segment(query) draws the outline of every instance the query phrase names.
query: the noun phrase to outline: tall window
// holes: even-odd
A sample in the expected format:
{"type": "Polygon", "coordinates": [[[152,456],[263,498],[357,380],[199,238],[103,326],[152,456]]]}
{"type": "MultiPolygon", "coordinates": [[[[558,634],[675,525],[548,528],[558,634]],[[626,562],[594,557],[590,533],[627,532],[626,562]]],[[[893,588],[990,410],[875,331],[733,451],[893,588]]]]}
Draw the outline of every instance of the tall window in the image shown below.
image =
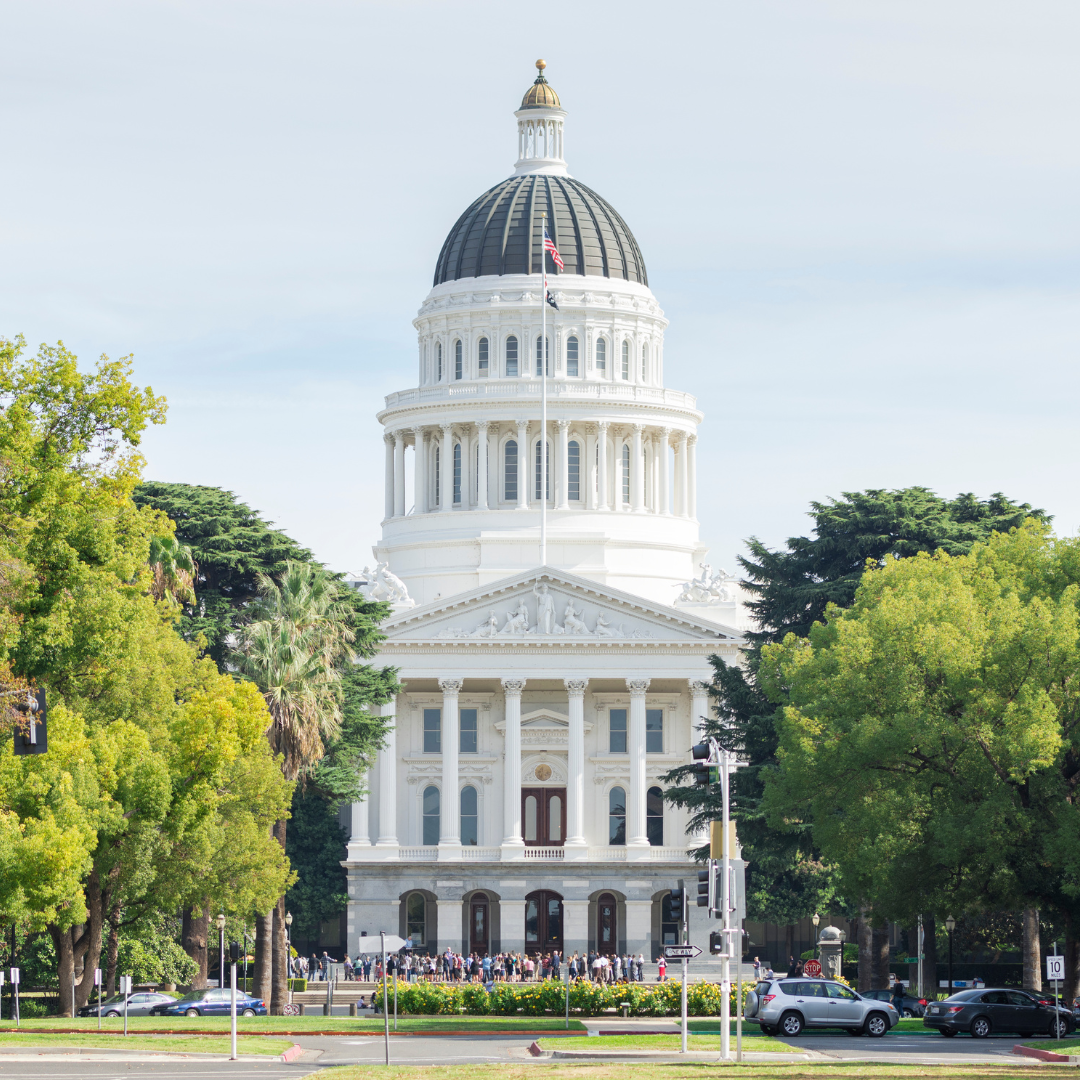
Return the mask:
{"type": "Polygon", "coordinates": [[[507,338],[505,345],[505,357],[506,377],[518,377],[518,340],[514,335],[507,338]]]}
{"type": "Polygon", "coordinates": [[[596,342],[595,351],[595,360],[597,371],[604,371],[606,368],[606,340],[602,338],[598,338],[596,342]]]}
{"type": "Polygon", "coordinates": [[[581,456],[580,445],[576,440],[570,440],[567,446],[567,467],[568,497],[569,501],[580,501],[580,460],[581,456]]]}
{"type": "Polygon", "coordinates": [[[614,786],[609,793],[609,845],[626,845],[626,800],[624,788],[614,786]]]}
{"type": "Polygon", "coordinates": [[[443,375],[443,354],[442,343],[440,342],[436,344],[437,372],[436,381],[441,382],[443,375]]]}
{"type": "Polygon", "coordinates": [[[621,355],[621,372],[623,380],[629,380],[630,376],[630,347],[629,340],[624,340],[622,344],[621,355]]]}
{"type": "Polygon", "coordinates": [[[579,342],[577,336],[570,336],[567,340],[566,348],[567,368],[567,375],[571,377],[577,377],[579,374],[579,342]]]}
{"type": "Polygon", "coordinates": [[[550,499],[551,481],[550,456],[550,443],[542,440],[536,443],[535,450],[535,497],[537,501],[550,499]],[[547,479],[546,492],[542,495],[542,473],[541,469],[542,453],[546,453],[547,459],[547,479]]]}
{"type": "Polygon", "coordinates": [[[661,788],[653,786],[647,790],[646,804],[647,820],[646,819],[648,841],[651,846],[663,846],[663,794],[661,788]]]}
{"type": "Polygon", "coordinates": [[[543,372],[543,364],[545,348],[545,343],[547,346],[547,373],[550,377],[551,356],[549,339],[542,339],[539,335],[536,340],[535,373],[538,378],[543,372]]]}
{"type": "Polygon", "coordinates": [[[474,708],[462,708],[460,712],[459,743],[459,753],[478,753],[478,710],[474,708]]]}
{"type": "Polygon", "coordinates": [[[611,893],[604,893],[599,898],[597,904],[597,947],[600,952],[614,951],[617,947],[617,906],[615,898],[611,893]]]}
{"type": "Polygon", "coordinates": [[[441,495],[440,470],[440,447],[436,445],[434,451],[434,505],[439,507],[441,495]]]}
{"type": "Polygon", "coordinates": [[[423,715],[423,749],[425,753],[441,753],[441,708],[425,708],[423,715]]]}
{"type": "Polygon", "coordinates": [[[460,795],[460,838],[463,846],[474,846],[478,844],[478,801],[476,788],[470,785],[462,788],[460,795]]]}
{"type": "Polygon", "coordinates": [[[646,382],[647,376],[648,348],[643,342],[641,356],[641,380],[646,382]]]}
{"type": "Polygon", "coordinates": [[[461,503],[462,497],[462,474],[461,445],[458,443],[454,445],[453,454],[453,503],[461,503]]]}
{"type": "Polygon", "coordinates": [[[504,499],[509,502],[516,502],[518,498],[518,447],[515,440],[508,440],[504,448],[504,499]]]}
{"type": "Polygon", "coordinates": [[[489,342],[487,337],[483,337],[479,339],[478,348],[478,369],[480,377],[487,377],[489,373],[489,342]]]}
{"type": "Polygon", "coordinates": [[[433,846],[439,844],[440,834],[440,791],[434,786],[429,786],[424,790],[422,798],[423,846],[433,846]]]}
{"type": "Polygon", "coordinates": [[[425,945],[426,941],[426,900],[422,894],[413,892],[407,899],[406,904],[407,921],[406,932],[413,946],[425,945]]]}
{"type": "Polygon", "coordinates": [[[622,463],[622,501],[626,504],[630,504],[630,463],[631,451],[629,445],[623,445],[621,457],[622,463]]]}
{"type": "Polygon", "coordinates": [[[609,753],[627,753],[627,710],[623,708],[609,710],[609,753]]]}
{"type": "Polygon", "coordinates": [[[664,753],[663,738],[663,709],[646,709],[646,753],[664,753]]]}
{"type": "Polygon", "coordinates": [[[455,379],[460,380],[463,376],[463,348],[461,340],[459,339],[455,341],[455,358],[454,362],[455,366],[455,379]]]}

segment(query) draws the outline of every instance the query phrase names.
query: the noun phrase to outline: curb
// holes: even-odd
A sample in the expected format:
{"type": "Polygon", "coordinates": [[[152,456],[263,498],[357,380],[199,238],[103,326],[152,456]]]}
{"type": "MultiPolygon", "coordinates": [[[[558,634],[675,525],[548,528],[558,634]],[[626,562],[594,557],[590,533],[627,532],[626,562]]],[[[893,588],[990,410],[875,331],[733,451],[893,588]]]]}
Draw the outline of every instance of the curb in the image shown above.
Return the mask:
{"type": "Polygon", "coordinates": [[[287,1063],[292,1061],[303,1054],[303,1048],[298,1044],[294,1043],[291,1047],[280,1055],[278,1060],[283,1063],[287,1063]]]}
{"type": "Polygon", "coordinates": [[[537,1057],[542,1056],[544,1052],[539,1046],[537,1042],[533,1041],[528,1047],[528,1051],[532,1056],[537,1057]]]}
{"type": "Polygon", "coordinates": [[[1015,1055],[1029,1057],[1048,1062],[1063,1063],[1080,1063],[1080,1056],[1060,1054],[1022,1045],[1023,1044],[1015,1044],[1011,1052],[1015,1055]]]}

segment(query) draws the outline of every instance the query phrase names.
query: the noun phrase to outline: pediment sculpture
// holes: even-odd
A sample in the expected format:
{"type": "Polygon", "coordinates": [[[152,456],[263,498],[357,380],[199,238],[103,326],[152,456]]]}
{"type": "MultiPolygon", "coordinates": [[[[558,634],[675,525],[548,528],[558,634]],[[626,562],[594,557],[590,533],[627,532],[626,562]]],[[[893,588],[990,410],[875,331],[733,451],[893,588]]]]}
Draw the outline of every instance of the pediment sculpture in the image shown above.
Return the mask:
{"type": "Polygon", "coordinates": [[[737,580],[722,568],[714,572],[709,563],[703,563],[698,565],[702,572],[701,575],[681,585],[681,592],[674,602],[676,604],[706,604],[732,602],[737,598],[737,580]]]}

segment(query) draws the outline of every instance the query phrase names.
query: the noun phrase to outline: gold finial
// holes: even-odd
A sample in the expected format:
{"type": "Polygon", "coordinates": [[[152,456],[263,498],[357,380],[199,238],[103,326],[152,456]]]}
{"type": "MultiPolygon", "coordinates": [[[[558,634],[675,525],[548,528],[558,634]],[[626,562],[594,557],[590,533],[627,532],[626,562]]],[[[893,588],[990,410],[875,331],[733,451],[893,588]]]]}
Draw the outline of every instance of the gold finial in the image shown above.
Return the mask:
{"type": "Polygon", "coordinates": [[[542,59],[538,59],[535,63],[536,68],[542,73],[546,67],[546,61],[542,59]]]}

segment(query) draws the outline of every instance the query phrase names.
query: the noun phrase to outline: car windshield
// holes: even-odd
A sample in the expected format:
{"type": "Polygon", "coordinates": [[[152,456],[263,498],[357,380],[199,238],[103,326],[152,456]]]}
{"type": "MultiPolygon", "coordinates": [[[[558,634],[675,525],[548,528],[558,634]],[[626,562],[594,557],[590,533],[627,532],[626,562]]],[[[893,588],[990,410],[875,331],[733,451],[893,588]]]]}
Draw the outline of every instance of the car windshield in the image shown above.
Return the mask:
{"type": "Polygon", "coordinates": [[[194,992],[190,992],[177,999],[177,1002],[199,1001],[203,999],[205,995],[206,991],[198,991],[194,992]]]}

